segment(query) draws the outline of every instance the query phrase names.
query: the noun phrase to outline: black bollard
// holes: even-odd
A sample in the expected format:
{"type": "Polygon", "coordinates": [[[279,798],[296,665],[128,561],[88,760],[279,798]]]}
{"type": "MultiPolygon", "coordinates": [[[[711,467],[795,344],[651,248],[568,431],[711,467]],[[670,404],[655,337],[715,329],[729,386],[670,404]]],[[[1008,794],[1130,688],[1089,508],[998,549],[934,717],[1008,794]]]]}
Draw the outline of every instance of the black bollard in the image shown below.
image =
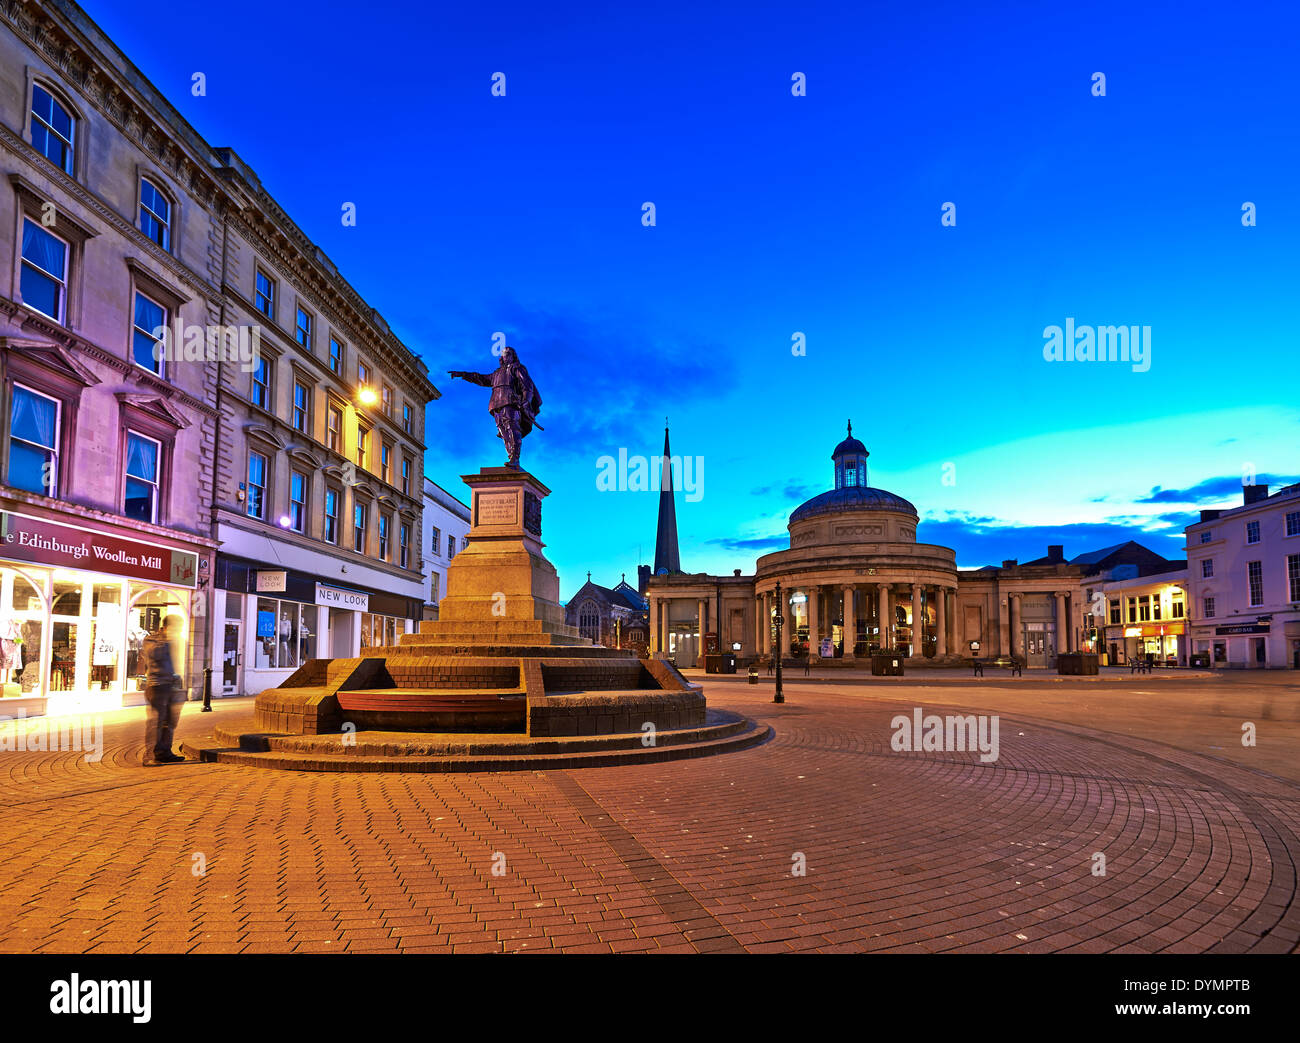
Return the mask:
{"type": "Polygon", "coordinates": [[[212,712],[211,699],[212,667],[204,667],[203,698],[202,712],[212,712]]]}

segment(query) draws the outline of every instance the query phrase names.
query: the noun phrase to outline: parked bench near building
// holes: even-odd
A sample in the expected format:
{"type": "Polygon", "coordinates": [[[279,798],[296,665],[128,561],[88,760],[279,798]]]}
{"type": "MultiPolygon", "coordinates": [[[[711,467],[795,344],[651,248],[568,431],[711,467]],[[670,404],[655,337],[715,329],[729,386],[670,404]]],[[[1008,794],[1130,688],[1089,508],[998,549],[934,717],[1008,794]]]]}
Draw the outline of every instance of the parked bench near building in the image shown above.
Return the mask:
{"type": "Polygon", "coordinates": [[[976,658],[972,660],[973,670],[973,676],[984,676],[984,670],[985,666],[1000,668],[1009,668],[1013,676],[1023,675],[1023,662],[1016,657],[1008,656],[998,656],[998,657],[982,659],[976,658]]]}

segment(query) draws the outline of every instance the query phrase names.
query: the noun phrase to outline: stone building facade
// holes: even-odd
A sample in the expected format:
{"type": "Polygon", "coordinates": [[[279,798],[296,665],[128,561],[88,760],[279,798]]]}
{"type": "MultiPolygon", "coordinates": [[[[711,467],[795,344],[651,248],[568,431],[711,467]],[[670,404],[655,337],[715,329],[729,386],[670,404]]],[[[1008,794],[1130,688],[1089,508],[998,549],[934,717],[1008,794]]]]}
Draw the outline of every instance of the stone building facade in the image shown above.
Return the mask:
{"type": "Polygon", "coordinates": [[[220,654],[222,689],[226,694],[252,694],[278,685],[309,658],[355,656],[369,646],[392,645],[424,616],[423,536],[424,407],[438,396],[424,366],[267,193],[253,171],[230,149],[214,149],[231,201],[224,234],[222,324],[258,333],[258,349],[252,362],[219,362],[217,473],[214,512],[219,551],[214,612],[222,627],[220,654]]]}
{"type": "Polygon", "coordinates": [[[643,654],[647,651],[649,643],[648,622],[648,605],[643,596],[622,577],[620,583],[611,588],[594,583],[588,573],[587,581],[565,605],[565,623],[578,629],[582,636],[607,647],[628,649],[643,654]]]}
{"type": "Polygon", "coordinates": [[[184,622],[182,669],[193,692],[210,653],[210,595],[215,553],[210,514],[199,506],[212,497],[216,413],[213,371],[157,352],[159,327],[214,324],[221,316],[221,231],[230,202],[205,144],[75,5],[0,4],[0,435],[0,509],[4,534],[0,557],[0,679],[4,712],[96,711],[143,701],[142,635],[173,614],[184,622]]]}
{"type": "Polygon", "coordinates": [[[0,277],[0,498],[0,692],[30,712],[94,710],[142,701],[141,638],[170,614],[184,621],[186,687],[197,697],[205,667],[213,670],[213,693],[242,694],[273,686],[311,655],[349,655],[411,628],[424,612],[422,521],[425,406],[439,395],[423,365],[279,206],[232,149],[210,147],[75,4],[0,2],[0,250],[8,275],[0,277]]]}

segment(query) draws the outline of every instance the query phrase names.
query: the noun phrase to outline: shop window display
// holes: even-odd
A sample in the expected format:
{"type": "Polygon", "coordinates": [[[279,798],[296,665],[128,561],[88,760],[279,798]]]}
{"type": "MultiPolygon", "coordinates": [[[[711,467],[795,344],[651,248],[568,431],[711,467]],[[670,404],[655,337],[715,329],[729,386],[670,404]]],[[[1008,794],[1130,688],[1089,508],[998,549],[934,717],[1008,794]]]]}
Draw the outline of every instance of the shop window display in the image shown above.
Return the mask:
{"type": "MultiPolygon", "coordinates": [[[[144,671],[140,653],[145,636],[160,627],[165,616],[175,614],[182,620],[182,635],[189,629],[188,592],[157,588],[115,577],[70,570],[0,568],[0,690],[4,695],[49,696],[52,702],[46,712],[57,713],[90,707],[113,708],[121,704],[122,695],[144,689],[144,671]]],[[[184,644],[173,651],[177,664],[186,663],[184,644]]]]}
{"type": "Polygon", "coordinates": [[[254,666],[259,669],[293,669],[315,656],[317,633],[318,607],[294,602],[258,597],[256,611],[256,632],[254,666]]]}
{"type": "Polygon", "coordinates": [[[0,691],[5,696],[27,696],[39,693],[45,617],[42,592],[30,579],[15,570],[3,569],[0,573],[0,691]]]}

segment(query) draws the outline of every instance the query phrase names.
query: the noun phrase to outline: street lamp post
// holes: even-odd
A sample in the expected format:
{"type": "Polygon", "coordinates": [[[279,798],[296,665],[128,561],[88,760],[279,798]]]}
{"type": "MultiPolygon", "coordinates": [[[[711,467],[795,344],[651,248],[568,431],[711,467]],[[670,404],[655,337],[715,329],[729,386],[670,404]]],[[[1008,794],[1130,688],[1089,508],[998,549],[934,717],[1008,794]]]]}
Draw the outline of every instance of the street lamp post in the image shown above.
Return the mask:
{"type": "Polygon", "coordinates": [[[785,703],[782,684],[782,629],[784,625],[784,616],[780,582],[777,582],[775,592],[776,613],[773,623],[776,629],[774,645],[775,665],[775,686],[774,703],[785,703]]]}

